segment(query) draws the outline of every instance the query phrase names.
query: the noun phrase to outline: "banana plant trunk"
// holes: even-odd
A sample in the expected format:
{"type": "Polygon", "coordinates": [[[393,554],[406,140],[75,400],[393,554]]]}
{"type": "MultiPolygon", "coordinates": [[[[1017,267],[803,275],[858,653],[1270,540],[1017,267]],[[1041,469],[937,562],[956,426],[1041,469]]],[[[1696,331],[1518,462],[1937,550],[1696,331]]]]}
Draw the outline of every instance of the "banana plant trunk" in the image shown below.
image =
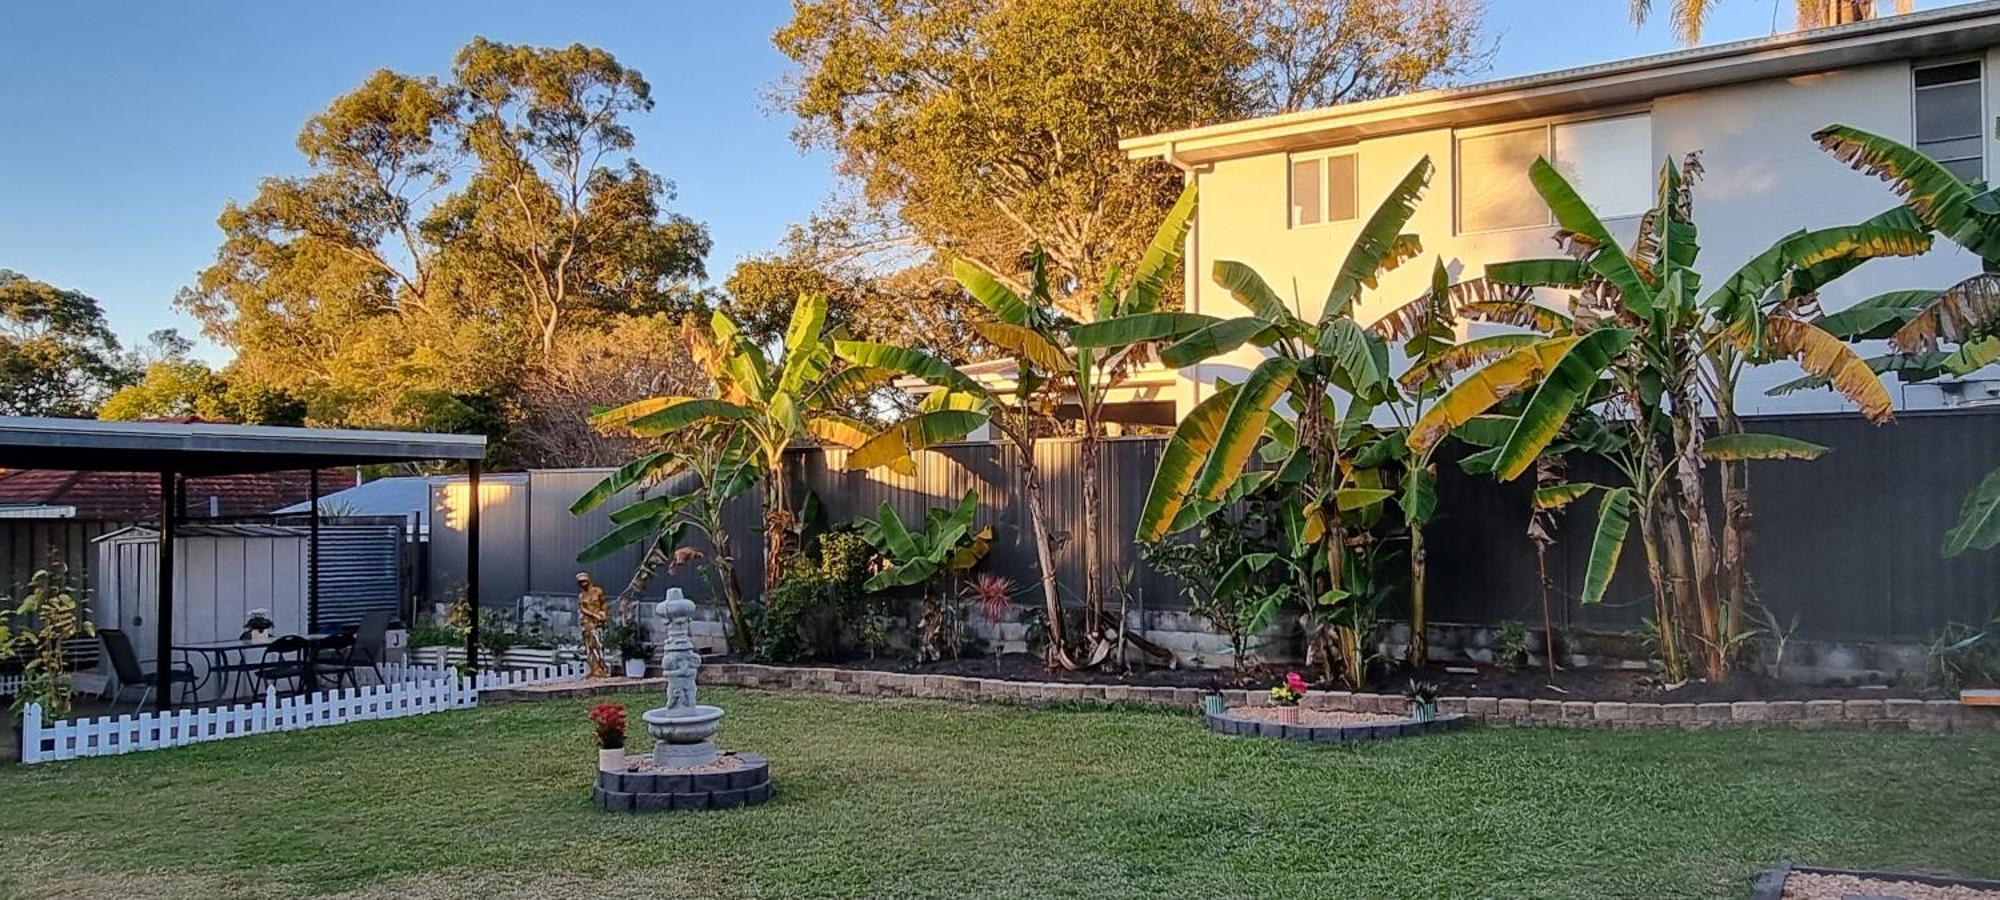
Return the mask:
{"type": "Polygon", "coordinates": [[[1412,668],[1420,668],[1428,663],[1426,601],[1426,554],[1422,522],[1412,521],[1409,526],[1411,579],[1411,611],[1410,633],[1406,661],[1412,668]]]}
{"type": "Polygon", "coordinates": [[[1085,593],[1084,623],[1085,637],[1090,643],[1089,657],[1096,657],[1098,647],[1105,641],[1104,612],[1104,595],[1101,548],[1098,536],[1102,520],[1101,503],[1101,488],[1098,477],[1102,444],[1095,422],[1085,422],[1085,435],[1080,444],[1081,456],[1079,466],[1082,483],[1082,524],[1073,537],[1081,542],[1084,571],[1085,593]]]}
{"type": "Polygon", "coordinates": [[[787,501],[786,478],[780,450],[766,470],[764,478],[764,535],[765,549],[763,583],[766,604],[781,579],[785,545],[793,520],[787,501]]]}
{"type": "Polygon", "coordinates": [[[1687,529],[1692,568],[1693,592],[1701,640],[1700,657],[1703,670],[1710,679],[1720,681],[1727,677],[1726,649],[1722,641],[1717,578],[1719,560],[1716,543],[1708,512],[1706,496],[1702,478],[1703,462],[1700,452],[1703,436],[1700,408],[1692,390],[1683,383],[1676,393],[1673,427],[1676,444],[1676,475],[1680,488],[1683,519],[1687,529]]]}
{"type": "Polygon", "coordinates": [[[1660,517],[1653,502],[1647,501],[1639,510],[1642,543],[1648,579],[1651,586],[1655,608],[1655,619],[1665,677],[1670,684],[1684,680],[1685,674],[1682,670],[1678,636],[1679,619],[1674,610],[1673,592],[1666,571],[1660,517]]]}
{"type": "Polygon", "coordinates": [[[1051,537],[1046,513],[1039,470],[1033,458],[1033,446],[1018,448],[1021,454],[1020,473],[1029,508],[1044,598],[1051,661],[1065,669],[1074,670],[1079,668],[1067,652],[1067,638],[1054,563],[1050,551],[1051,537]]]}
{"type": "Polygon", "coordinates": [[[754,651],[754,636],[744,611],[742,588],[736,570],[731,541],[723,521],[721,508],[718,506],[709,511],[705,529],[710,538],[712,551],[708,561],[730,614],[733,649],[739,654],[747,655],[754,651]]]}
{"type": "MultiPolygon", "coordinates": [[[[1744,618],[1752,601],[1748,570],[1748,547],[1753,519],[1750,502],[1749,464],[1742,460],[1721,460],[1719,464],[1723,516],[1722,559],[1721,567],[1726,605],[1725,636],[1731,645],[1744,628],[1744,618]]],[[[1745,430],[1733,407],[1734,379],[1725,378],[1716,398],[1717,428],[1721,434],[1742,434],[1745,430]]]]}

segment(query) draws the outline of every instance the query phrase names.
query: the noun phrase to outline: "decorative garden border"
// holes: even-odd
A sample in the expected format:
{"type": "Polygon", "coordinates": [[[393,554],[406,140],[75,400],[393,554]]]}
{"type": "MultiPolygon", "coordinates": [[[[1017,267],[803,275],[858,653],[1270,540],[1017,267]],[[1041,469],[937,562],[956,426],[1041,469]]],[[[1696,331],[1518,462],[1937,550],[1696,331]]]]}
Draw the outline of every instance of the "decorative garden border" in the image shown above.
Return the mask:
{"type": "MultiPolygon", "coordinates": [[[[1980,732],[2000,730],[2000,707],[1977,707],[1949,700],[1883,699],[1662,703],[1445,696],[1438,699],[1439,715],[1459,715],[1479,724],[1612,728],[1841,728],[1938,732],[1980,732]]],[[[710,663],[702,667],[706,684],[872,697],[909,697],[977,702],[1024,703],[1134,704],[1201,709],[1203,697],[1218,693],[1195,688],[1081,683],[1024,682],[1001,679],[885,672],[837,668],[772,666],[741,663],[710,663]]],[[[1409,705],[1404,695],[1317,691],[1304,698],[1304,708],[1404,715],[1409,705]]],[[[1224,706],[1245,706],[1262,701],[1262,691],[1219,691],[1224,706]]]]}
{"type": "Polygon", "coordinates": [[[737,754],[743,764],[738,768],[714,772],[600,771],[592,790],[593,802],[600,810],[612,812],[654,812],[720,809],[759,805],[769,800],[776,791],[768,761],[760,755],[737,754]]]}
{"type": "Polygon", "coordinates": [[[1383,740],[1460,730],[1465,726],[1467,719],[1463,714],[1440,715],[1426,721],[1411,718],[1335,725],[1312,725],[1281,723],[1273,721],[1232,716],[1225,712],[1205,712],[1203,721],[1210,730],[1225,734],[1273,738],[1314,743],[1334,743],[1383,740]]]}
{"type": "Polygon", "coordinates": [[[2000,881],[1962,878],[1927,874],[1843,869],[1796,865],[1787,860],[1778,866],[1760,873],[1753,885],[1751,900],[1782,900],[1786,883],[1793,873],[1825,875],[1843,875],[1884,882],[1905,882],[1944,887],[1959,887],[1987,891],[2000,890],[2000,881]]]}

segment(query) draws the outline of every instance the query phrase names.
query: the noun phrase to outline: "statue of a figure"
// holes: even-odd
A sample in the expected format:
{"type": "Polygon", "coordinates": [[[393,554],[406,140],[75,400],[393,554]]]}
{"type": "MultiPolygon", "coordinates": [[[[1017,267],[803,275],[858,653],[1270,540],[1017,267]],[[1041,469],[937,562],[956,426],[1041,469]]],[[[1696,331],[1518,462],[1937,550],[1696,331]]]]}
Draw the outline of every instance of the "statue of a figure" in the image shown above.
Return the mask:
{"type": "Polygon", "coordinates": [[[667,710],[692,710],[696,704],[696,674],[700,666],[700,657],[692,642],[691,624],[696,605],[684,597],[679,588],[670,588],[657,609],[666,624],[663,644],[662,669],[667,681],[667,710]]]}
{"type": "Polygon", "coordinates": [[[576,577],[579,588],[578,611],[583,648],[590,678],[603,678],[609,674],[605,659],[601,631],[608,621],[608,606],[605,591],[593,582],[588,573],[579,572],[576,577]]]}

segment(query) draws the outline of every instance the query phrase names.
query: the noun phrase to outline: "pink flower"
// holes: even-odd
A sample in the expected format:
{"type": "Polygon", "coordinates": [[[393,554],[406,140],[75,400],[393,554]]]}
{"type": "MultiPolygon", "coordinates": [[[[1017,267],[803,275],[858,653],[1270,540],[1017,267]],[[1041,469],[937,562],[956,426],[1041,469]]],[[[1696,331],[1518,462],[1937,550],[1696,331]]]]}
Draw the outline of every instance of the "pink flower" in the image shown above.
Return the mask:
{"type": "Polygon", "coordinates": [[[1296,672],[1288,672],[1286,676],[1286,684],[1289,689],[1298,694],[1303,694],[1307,692],[1309,688],[1308,683],[1296,672]]]}

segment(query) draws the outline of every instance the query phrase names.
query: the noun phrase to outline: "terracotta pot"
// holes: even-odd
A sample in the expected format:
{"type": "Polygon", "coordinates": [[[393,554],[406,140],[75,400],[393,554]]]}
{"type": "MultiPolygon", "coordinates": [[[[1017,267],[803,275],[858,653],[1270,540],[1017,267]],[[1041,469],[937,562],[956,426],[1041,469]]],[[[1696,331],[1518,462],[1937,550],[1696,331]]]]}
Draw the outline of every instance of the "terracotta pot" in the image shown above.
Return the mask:
{"type": "Polygon", "coordinates": [[[600,771],[622,772],[626,769],[625,760],[625,749],[621,747],[613,749],[600,749],[598,755],[598,763],[600,771]]]}
{"type": "Polygon", "coordinates": [[[1288,705],[1284,706],[1277,706],[1276,721],[1285,724],[1297,724],[1299,720],[1299,707],[1295,705],[1288,705]]]}

